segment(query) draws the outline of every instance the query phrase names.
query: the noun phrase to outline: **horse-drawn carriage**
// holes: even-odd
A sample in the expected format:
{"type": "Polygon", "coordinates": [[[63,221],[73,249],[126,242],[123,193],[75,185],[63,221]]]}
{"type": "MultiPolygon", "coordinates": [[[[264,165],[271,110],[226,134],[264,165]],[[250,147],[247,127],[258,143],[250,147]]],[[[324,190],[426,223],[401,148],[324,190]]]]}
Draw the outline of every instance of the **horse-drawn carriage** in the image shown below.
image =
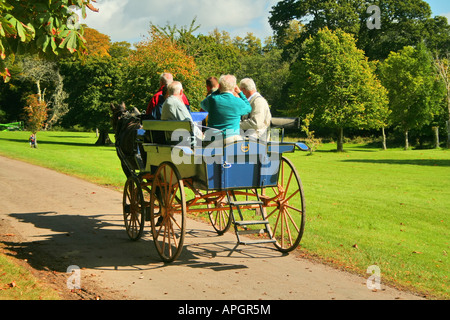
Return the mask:
{"type": "MultiPolygon", "coordinates": [[[[244,139],[220,146],[201,142],[192,144],[193,128],[191,122],[139,120],[139,117],[134,117],[122,107],[122,116],[116,117],[121,124],[116,123],[116,148],[127,178],[123,193],[123,212],[126,231],[130,239],[139,240],[143,234],[145,222],[150,221],[152,235],[156,249],[163,261],[172,262],[179,256],[182,250],[186,231],[187,214],[206,214],[217,234],[222,235],[233,226],[237,239],[237,245],[245,245],[261,243],[273,243],[280,252],[290,252],[298,246],[302,237],[305,221],[305,200],[300,178],[294,164],[282,154],[293,152],[297,149],[305,151],[309,149],[304,143],[287,143],[280,141],[261,142],[244,139]],[[132,139],[125,148],[126,129],[132,139]],[[244,234],[248,235],[247,240],[242,239],[244,234]]],[[[221,132],[217,132],[220,139],[221,132]]]]}

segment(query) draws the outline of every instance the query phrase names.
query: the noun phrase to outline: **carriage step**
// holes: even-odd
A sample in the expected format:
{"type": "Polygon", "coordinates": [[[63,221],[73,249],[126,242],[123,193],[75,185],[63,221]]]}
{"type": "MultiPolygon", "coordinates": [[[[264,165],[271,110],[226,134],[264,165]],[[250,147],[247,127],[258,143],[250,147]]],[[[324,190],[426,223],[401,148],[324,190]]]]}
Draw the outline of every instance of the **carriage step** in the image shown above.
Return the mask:
{"type": "Polygon", "coordinates": [[[235,221],[235,224],[238,226],[257,225],[263,224],[268,225],[269,223],[269,221],[265,220],[254,220],[252,221],[235,221]]]}
{"type": "Polygon", "coordinates": [[[267,240],[256,240],[244,241],[240,241],[239,244],[244,245],[264,244],[269,243],[274,243],[278,242],[274,239],[269,239],[267,240]]]}
{"type": "Polygon", "coordinates": [[[263,203],[262,201],[258,201],[254,200],[256,201],[234,201],[230,202],[230,205],[234,207],[248,205],[262,205],[263,203]]]}

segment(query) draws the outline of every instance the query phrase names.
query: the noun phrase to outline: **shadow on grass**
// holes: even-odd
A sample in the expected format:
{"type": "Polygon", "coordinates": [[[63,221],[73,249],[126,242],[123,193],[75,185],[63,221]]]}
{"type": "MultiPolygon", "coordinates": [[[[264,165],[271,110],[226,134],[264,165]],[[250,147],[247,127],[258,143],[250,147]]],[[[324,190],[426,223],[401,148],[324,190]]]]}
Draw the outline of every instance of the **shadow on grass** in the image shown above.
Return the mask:
{"type": "MultiPolygon", "coordinates": [[[[88,147],[114,147],[114,145],[113,144],[109,145],[95,145],[95,143],[80,143],[76,142],[58,141],[54,141],[38,140],[38,146],[41,145],[63,145],[67,146],[88,147]]],[[[0,141],[6,141],[22,143],[28,144],[28,140],[24,139],[22,139],[4,138],[0,138],[0,141]]],[[[66,137],[60,137],[63,138],[68,138],[66,137]]]]}

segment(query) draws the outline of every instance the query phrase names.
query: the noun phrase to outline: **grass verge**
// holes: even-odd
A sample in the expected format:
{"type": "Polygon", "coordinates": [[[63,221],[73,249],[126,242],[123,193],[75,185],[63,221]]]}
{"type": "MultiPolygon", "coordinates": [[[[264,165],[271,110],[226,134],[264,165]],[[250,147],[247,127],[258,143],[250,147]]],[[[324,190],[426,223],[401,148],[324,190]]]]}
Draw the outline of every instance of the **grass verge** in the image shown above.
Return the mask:
{"type": "Polygon", "coordinates": [[[5,255],[0,253],[0,300],[58,300],[59,296],[54,289],[48,287],[42,283],[35,277],[24,267],[15,262],[5,255]]]}

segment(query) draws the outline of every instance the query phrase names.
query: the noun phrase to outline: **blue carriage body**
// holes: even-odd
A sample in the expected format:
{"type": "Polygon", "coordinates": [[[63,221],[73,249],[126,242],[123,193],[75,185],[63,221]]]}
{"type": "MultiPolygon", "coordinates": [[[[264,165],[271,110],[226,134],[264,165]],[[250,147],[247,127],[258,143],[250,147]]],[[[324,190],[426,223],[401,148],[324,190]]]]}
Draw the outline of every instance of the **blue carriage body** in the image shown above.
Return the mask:
{"type": "Polygon", "coordinates": [[[263,142],[246,139],[241,141],[236,141],[226,145],[213,147],[192,145],[190,140],[185,138],[193,135],[190,122],[170,121],[143,121],[143,128],[138,135],[138,139],[146,155],[145,167],[141,169],[146,172],[151,172],[161,164],[165,162],[171,162],[176,166],[183,179],[192,179],[194,186],[201,190],[224,190],[268,187],[277,185],[281,159],[283,153],[294,152],[295,148],[308,151],[307,145],[300,143],[263,142]],[[164,131],[165,137],[159,135],[156,140],[154,136],[164,131]]]}
{"type": "Polygon", "coordinates": [[[296,145],[290,144],[286,144],[264,143],[246,140],[247,141],[239,141],[225,146],[220,154],[213,157],[209,158],[210,153],[208,147],[203,149],[203,158],[206,164],[207,180],[208,189],[222,190],[231,189],[254,188],[273,186],[277,186],[281,158],[284,153],[293,152],[296,145]]]}

